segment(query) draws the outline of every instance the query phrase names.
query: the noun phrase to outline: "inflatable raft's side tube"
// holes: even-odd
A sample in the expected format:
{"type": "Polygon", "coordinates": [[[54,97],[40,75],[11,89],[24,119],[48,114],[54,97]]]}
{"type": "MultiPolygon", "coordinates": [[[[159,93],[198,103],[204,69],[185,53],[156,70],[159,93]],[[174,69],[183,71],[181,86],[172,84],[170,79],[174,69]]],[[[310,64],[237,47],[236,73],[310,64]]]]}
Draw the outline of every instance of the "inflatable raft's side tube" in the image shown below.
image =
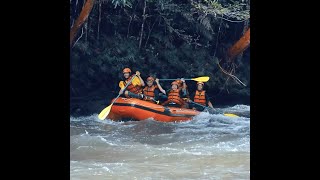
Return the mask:
{"type": "Polygon", "coordinates": [[[144,120],[149,118],[153,118],[155,120],[164,122],[183,121],[191,120],[193,116],[194,116],[200,113],[199,111],[194,111],[196,110],[182,108],[166,107],[148,102],[132,98],[126,99],[128,98],[119,98],[113,105],[110,115],[108,118],[114,120],[118,120],[122,118],[132,118],[138,120],[144,120]]]}

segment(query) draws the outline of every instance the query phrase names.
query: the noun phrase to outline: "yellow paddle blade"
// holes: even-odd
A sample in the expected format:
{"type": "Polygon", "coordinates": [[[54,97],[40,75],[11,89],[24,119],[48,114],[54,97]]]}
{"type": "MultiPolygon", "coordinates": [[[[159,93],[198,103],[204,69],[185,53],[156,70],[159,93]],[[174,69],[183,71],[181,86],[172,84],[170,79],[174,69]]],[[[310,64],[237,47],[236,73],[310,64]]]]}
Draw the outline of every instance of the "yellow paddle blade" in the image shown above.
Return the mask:
{"type": "Polygon", "coordinates": [[[109,105],[109,106],[102,110],[100,114],[99,113],[98,117],[100,120],[104,120],[108,115],[110,112],[112,105],[109,105]]]}
{"type": "Polygon", "coordinates": [[[207,76],[203,76],[203,77],[192,78],[192,80],[197,81],[206,82],[211,78],[207,76]]]}
{"type": "Polygon", "coordinates": [[[234,114],[230,114],[226,113],[223,115],[230,117],[240,117],[234,114]]]}

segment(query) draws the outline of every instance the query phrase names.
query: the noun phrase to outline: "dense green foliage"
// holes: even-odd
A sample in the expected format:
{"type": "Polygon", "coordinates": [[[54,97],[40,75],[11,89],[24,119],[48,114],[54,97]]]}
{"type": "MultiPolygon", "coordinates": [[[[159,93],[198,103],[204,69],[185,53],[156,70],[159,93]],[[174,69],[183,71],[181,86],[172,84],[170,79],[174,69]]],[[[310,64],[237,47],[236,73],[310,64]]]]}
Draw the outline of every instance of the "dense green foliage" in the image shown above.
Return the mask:
{"type": "MultiPolygon", "coordinates": [[[[88,20],[79,31],[74,45],[71,50],[70,59],[70,77],[71,113],[75,115],[80,114],[86,114],[99,113],[105,106],[109,105],[111,99],[116,96],[119,90],[118,83],[122,76],[123,67],[129,67],[134,71],[140,71],[143,79],[151,75],[160,78],[178,78],[182,77],[189,78],[200,76],[210,76],[211,78],[205,86],[215,105],[237,103],[248,104],[250,95],[250,52],[249,48],[231,64],[222,64],[228,71],[232,66],[235,74],[246,86],[239,85],[220,70],[216,62],[224,58],[227,49],[241,37],[249,21],[249,2],[245,0],[236,1],[228,0],[201,0],[197,1],[185,0],[146,0],[145,16],[143,16],[144,0],[97,0],[90,15],[88,20]],[[141,27],[144,21],[141,44],[139,49],[141,27]]],[[[72,0],[71,13],[71,23],[79,16],[83,2],[81,0],[75,5],[76,0],[72,0]]],[[[195,88],[195,82],[187,81],[191,93],[195,88]]],[[[169,82],[162,82],[164,88],[169,89],[169,82]]]]}

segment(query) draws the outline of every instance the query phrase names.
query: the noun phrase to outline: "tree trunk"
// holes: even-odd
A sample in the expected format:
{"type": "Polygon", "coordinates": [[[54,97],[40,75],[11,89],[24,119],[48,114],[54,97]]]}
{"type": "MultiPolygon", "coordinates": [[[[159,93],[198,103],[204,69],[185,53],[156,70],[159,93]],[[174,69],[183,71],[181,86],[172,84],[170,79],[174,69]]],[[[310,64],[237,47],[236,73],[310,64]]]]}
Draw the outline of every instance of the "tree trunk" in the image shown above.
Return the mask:
{"type": "Polygon", "coordinates": [[[146,17],[145,13],[146,7],[146,0],[144,2],[143,16],[143,20],[140,33],[139,50],[141,48],[142,38],[143,34],[144,24],[146,17]]]}
{"type": "Polygon", "coordinates": [[[98,42],[99,40],[100,26],[101,20],[101,1],[99,1],[99,13],[98,26],[97,37],[98,42]]]}
{"type": "MultiPolygon", "coordinates": [[[[248,29],[249,27],[249,20],[248,20],[244,22],[244,25],[243,30],[241,34],[243,36],[248,29]]],[[[237,60],[238,62],[241,61],[241,60],[243,56],[243,51],[238,55],[237,60]]]]}
{"type": "Polygon", "coordinates": [[[248,29],[242,37],[228,50],[227,58],[227,62],[228,60],[229,62],[233,60],[236,56],[242,52],[249,46],[250,42],[250,28],[248,28],[248,29]]]}
{"type": "Polygon", "coordinates": [[[133,12],[132,16],[130,16],[130,20],[128,26],[127,35],[127,39],[129,36],[130,28],[132,20],[134,20],[135,16],[135,13],[137,8],[139,4],[140,3],[137,3],[133,12]]]}
{"type": "Polygon", "coordinates": [[[87,19],[89,15],[96,0],[87,0],[79,16],[72,27],[70,31],[70,46],[71,46],[77,33],[79,29],[82,25],[87,19]]]}
{"type": "MultiPolygon", "coordinates": [[[[156,18],[151,28],[151,30],[149,26],[149,30],[147,38],[145,44],[145,49],[147,47],[147,43],[149,39],[150,35],[157,20],[156,18]]],[[[150,20],[150,22],[151,22],[151,21],[150,20]]]]}

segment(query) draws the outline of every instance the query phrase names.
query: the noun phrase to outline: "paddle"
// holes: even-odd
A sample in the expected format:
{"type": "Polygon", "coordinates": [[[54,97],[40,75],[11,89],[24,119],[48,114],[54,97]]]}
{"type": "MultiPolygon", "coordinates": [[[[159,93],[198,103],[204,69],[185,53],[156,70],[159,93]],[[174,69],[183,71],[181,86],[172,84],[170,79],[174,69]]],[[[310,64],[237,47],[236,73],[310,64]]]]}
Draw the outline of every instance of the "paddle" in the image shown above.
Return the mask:
{"type": "MultiPolygon", "coordinates": [[[[213,109],[215,108],[208,107],[198,103],[196,103],[190,100],[191,103],[198,105],[206,109],[209,108],[213,109]]],[[[225,116],[232,117],[240,117],[236,115],[235,114],[225,113],[224,113],[225,116]]]]}
{"type": "MultiPolygon", "coordinates": [[[[211,77],[205,76],[201,77],[194,78],[184,79],[186,80],[190,80],[203,82],[207,82],[210,78],[211,77]]],[[[176,80],[178,79],[158,79],[164,81],[169,81],[170,80],[171,81],[176,80]]]]}
{"type": "MultiPolygon", "coordinates": [[[[118,95],[113,102],[109,106],[102,110],[98,116],[98,117],[100,120],[104,120],[108,115],[109,114],[112,107],[112,106],[116,100],[120,97],[120,94],[118,94],[118,95]]],[[[125,90],[130,84],[136,76],[135,74],[131,79],[126,85],[127,86],[125,86],[123,91],[125,91],[125,90]]]]}

